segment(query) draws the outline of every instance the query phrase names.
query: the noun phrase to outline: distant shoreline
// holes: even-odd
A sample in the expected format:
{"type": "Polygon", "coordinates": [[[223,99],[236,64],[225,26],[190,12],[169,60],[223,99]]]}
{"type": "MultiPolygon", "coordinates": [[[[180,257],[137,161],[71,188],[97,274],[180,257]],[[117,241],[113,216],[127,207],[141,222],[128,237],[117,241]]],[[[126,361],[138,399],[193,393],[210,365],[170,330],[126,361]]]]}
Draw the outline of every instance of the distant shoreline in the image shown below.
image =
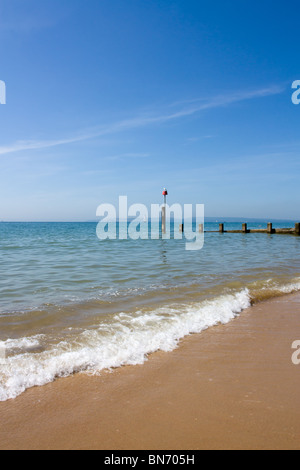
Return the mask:
{"type": "MultiPolygon", "coordinates": [[[[252,223],[266,223],[270,222],[277,223],[296,223],[299,219],[278,219],[270,218],[266,219],[254,218],[247,218],[243,217],[239,218],[225,217],[205,217],[205,222],[210,223],[247,223],[245,222],[252,223]]],[[[93,220],[89,220],[83,221],[85,220],[73,221],[28,221],[12,221],[0,220],[0,223],[17,223],[15,224],[24,223],[32,224],[43,223],[97,223],[100,221],[97,219],[93,220]]],[[[134,218],[128,218],[128,221],[136,219],[134,218]]],[[[117,218],[117,222],[121,222],[123,221],[117,218]]],[[[157,222],[157,218],[152,220],[157,222]]],[[[151,221],[151,217],[147,220],[151,221]]],[[[195,218],[192,222],[196,222],[195,218]]]]}

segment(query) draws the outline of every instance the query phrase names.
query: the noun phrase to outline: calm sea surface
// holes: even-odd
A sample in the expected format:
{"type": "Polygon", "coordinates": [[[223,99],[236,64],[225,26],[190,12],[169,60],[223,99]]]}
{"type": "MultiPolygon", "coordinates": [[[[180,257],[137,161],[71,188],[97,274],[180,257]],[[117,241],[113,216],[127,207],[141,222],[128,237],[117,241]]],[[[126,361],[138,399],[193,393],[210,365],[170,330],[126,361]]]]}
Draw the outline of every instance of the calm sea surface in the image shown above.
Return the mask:
{"type": "MultiPolygon", "coordinates": [[[[230,234],[206,233],[204,248],[199,251],[185,251],[186,240],[97,240],[95,223],[0,223],[0,362],[0,401],[13,398],[32,386],[45,384],[59,377],[82,371],[98,372],[105,368],[142,363],[148,354],[159,349],[168,351],[175,348],[179,339],[188,334],[201,331],[220,322],[227,323],[254,301],[290,292],[300,290],[300,237],[262,234],[230,234]]],[[[218,230],[218,224],[208,223],[205,230],[218,230]]],[[[226,229],[238,229],[242,224],[226,224],[226,229]]],[[[262,228],[260,224],[251,223],[248,228],[262,228]]],[[[289,226],[274,223],[274,227],[289,226]]]]}

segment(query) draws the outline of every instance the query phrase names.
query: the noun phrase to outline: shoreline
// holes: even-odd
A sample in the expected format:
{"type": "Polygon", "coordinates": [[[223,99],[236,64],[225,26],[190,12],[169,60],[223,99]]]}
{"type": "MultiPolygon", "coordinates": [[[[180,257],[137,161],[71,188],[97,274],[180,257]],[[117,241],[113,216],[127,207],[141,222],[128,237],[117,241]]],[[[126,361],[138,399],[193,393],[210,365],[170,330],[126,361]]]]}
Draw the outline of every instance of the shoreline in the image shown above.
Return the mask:
{"type": "Polygon", "coordinates": [[[177,349],[169,353],[157,352],[151,355],[145,364],[118,368],[111,373],[105,372],[92,377],[82,373],[28,390],[16,399],[0,403],[0,449],[46,449],[161,450],[165,449],[184,450],[209,449],[300,449],[300,406],[297,394],[300,384],[300,367],[292,364],[292,342],[300,339],[300,293],[275,298],[259,303],[246,310],[233,321],[184,338],[177,349]]]}

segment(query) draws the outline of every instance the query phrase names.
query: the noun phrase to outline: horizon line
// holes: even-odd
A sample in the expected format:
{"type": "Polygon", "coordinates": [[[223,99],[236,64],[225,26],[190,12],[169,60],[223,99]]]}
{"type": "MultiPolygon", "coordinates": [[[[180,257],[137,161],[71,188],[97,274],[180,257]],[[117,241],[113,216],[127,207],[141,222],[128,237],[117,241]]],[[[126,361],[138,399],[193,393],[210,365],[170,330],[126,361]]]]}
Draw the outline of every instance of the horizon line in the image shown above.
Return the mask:
{"type": "MultiPolygon", "coordinates": [[[[234,217],[230,216],[224,217],[219,217],[207,216],[204,220],[210,219],[214,219],[215,221],[210,220],[209,223],[226,223],[227,218],[229,224],[233,220],[237,223],[247,221],[251,222],[258,221],[263,221],[270,222],[274,221],[281,222],[295,222],[300,219],[294,218],[278,218],[254,217],[234,217]],[[233,219],[231,221],[228,219],[233,219]]],[[[0,220],[0,223],[46,223],[98,223],[102,220],[94,220],[26,220],[22,221],[18,220],[0,220]]],[[[128,217],[127,221],[131,221],[136,219],[136,217],[128,217]]],[[[161,219],[153,219],[150,217],[148,217],[148,221],[157,221],[161,219]]],[[[118,218],[117,217],[116,222],[124,222],[126,221],[118,218]]],[[[179,221],[182,219],[170,219],[175,221],[179,221]]],[[[193,217],[192,221],[196,221],[196,218],[193,217]]],[[[187,220],[191,220],[190,218],[187,220]]]]}

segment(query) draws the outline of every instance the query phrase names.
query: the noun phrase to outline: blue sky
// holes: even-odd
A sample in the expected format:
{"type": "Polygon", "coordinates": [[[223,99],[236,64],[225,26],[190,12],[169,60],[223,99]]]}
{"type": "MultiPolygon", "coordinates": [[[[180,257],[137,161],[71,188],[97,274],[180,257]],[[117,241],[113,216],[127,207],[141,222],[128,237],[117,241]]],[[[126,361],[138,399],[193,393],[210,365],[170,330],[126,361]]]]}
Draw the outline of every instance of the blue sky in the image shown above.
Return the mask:
{"type": "Polygon", "coordinates": [[[206,204],[206,216],[277,218],[300,219],[298,190],[300,173],[300,106],[292,105],[292,82],[300,79],[298,49],[300,5],[297,1],[235,1],[168,0],[0,0],[0,77],[7,85],[7,105],[0,105],[0,220],[35,221],[94,220],[97,206],[102,203],[116,203],[119,195],[127,195],[130,203],[161,203],[163,186],[169,189],[169,202],[206,204]]]}

